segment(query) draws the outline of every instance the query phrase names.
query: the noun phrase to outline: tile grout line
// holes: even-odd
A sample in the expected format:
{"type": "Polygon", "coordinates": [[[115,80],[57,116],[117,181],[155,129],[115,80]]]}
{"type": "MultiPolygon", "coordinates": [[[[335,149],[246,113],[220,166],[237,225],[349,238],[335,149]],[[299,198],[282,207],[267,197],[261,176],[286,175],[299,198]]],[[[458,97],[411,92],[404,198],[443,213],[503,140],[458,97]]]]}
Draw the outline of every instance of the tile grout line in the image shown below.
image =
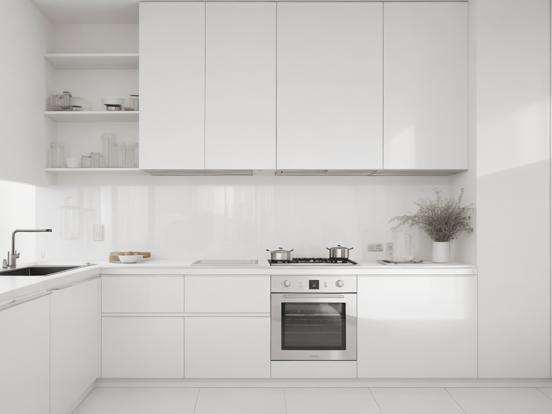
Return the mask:
{"type": "Polygon", "coordinates": [[[443,388],[443,389],[449,396],[459,409],[460,409],[462,413],[467,414],[468,414],[466,410],[464,408],[454,397],[450,392],[448,388],[443,388]]]}
{"type": "Polygon", "coordinates": [[[548,399],[552,400],[552,396],[549,395],[544,392],[541,388],[537,387],[535,389],[540,393],[542,394],[548,399]]]}
{"type": "Polygon", "coordinates": [[[201,388],[198,387],[198,391],[196,397],[195,404],[194,402],[193,414],[197,414],[197,408],[200,396],[201,388]]]}
{"type": "Polygon", "coordinates": [[[375,395],[373,390],[372,387],[368,387],[368,390],[378,409],[381,414],[384,414],[383,408],[381,406],[375,395]]]}

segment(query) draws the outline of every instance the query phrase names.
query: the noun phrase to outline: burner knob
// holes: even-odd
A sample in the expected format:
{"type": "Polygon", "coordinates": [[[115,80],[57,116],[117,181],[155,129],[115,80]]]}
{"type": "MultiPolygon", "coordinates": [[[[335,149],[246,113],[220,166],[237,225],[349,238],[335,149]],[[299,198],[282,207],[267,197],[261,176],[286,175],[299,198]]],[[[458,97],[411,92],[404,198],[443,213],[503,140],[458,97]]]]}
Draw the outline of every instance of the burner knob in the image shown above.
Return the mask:
{"type": "Polygon", "coordinates": [[[285,280],[283,283],[284,286],[289,288],[291,286],[291,282],[289,280],[285,280]]]}
{"type": "Polygon", "coordinates": [[[342,280],[338,280],[336,281],[336,285],[338,288],[342,288],[344,285],[344,281],[342,280]]]}

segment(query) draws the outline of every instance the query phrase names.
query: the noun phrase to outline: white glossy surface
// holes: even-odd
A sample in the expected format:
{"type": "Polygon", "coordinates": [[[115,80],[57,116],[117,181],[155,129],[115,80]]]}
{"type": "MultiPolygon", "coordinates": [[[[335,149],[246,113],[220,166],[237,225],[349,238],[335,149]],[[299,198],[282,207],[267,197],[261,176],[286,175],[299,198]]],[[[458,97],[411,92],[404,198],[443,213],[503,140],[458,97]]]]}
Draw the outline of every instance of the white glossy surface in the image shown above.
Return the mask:
{"type": "Polygon", "coordinates": [[[175,169],[182,168],[196,169],[204,167],[204,113],[205,91],[205,3],[184,3],[140,3],[140,104],[141,108],[140,131],[140,167],[146,169],[175,169]]]}
{"type": "Polygon", "coordinates": [[[223,3],[207,3],[206,8],[206,82],[205,169],[276,169],[276,5],[269,3],[223,3]]]}
{"type": "Polygon", "coordinates": [[[102,276],[102,313],[151,313],[174,312],[183,312],[184,308],[184,280],[183,276],[164,276],[158,275],[154,277],[135,276],[116,277],[102,276]]]}
{"type": "Polygon", "coordinates": [[[550,377],[550,331],[551,327],[550,304],[550,151],[550,104],[550,2],[546,0],[487,0],[474,2],[477,43],[477,219],[478,225],[477,234],[479,277],[479,374],[483,377],[550,377]]]}
{"type": "Polygon", "coordinates": [[[239,317],[187,317],[185,323],[185,377],[190,378],[270,378],[270,317],[239,317]]]}
{"type": "MultiPolygon", "coordinates": [[[[105,261],[111,251],[146,250],[154,252],[154,258],[181,261],[194,261],[200,259],[268,259],[265,249],[281,246],[294,249],[296,257],[327,255],[326,247],[338,244],[355,246],[351,259],[358,261],[375,261],[384,255],[367,251],[368,243],[393,241],[391,218],[413,210],[417,200],[432,197],[434,189],[440,189],[444,197],[450,194],[451,177],[273,177],[264,176],[244,177],[152,177],[148,175],[128,175],[76,176],[56,176],[57,186],[37,188],[37,225],[52,226],[55,232],[41,239],[37,251],[44,254],[45,259],[63,261],[68,257],[96,263],[105,261]],[[60,208],[67,197],[72,197],[86,213],[86,224],[105,223],[105,241],[93,241],[90,232],[84,232],[77,241],[62,240],[60,208]]],[[[427,260],[431,259],[431,240],[415,228],[412,233],[415,254],[427,260]]],[[[90,135],[89,145],[96,142],[102,130],[92,129],[96,136],[90,135]]],[[[76,131],[67,130],[67,139],[76,131]]],[[[474,235],[465,242],[474,242],[474,235]]]]}
{"type": "Polygon", "coordinates": [[[270,280],[268,275],[254,275],[241,277],[237,275],[229,277],[222,275],[204,275],[195,277],[186,277],[185,282],[185,312],[206,313],[215,313],[219,312],[230,313],[236,312],[263,313],[270,313],[270,280]]]}
{"type": "Polygon", "coordinates": [[[180,317],[103,317],[102,322],[102,377],[111,378],[182,378],[184,374],[184,320],[180,317]]]}
{"type": "Polygon", "coordinates": [[[278,89],[278,143],[277,165],[278,169],[378,169],[382,167],[382,92],[383,26],[382,3],[279,3],[277,31],[278,89]]]}
{"type": "Polygon", "coordinates": [[[381,378],[475,378],[477,374],[477,311],[476,278],[436,277],[414,277],[409,278],[393,277],[359,278],[358,285],[358,371],[359,377],[381,378]]]}
{"type": "Polygon", "coordinates": [[[100,293],[100,279],[94,279],[69,288],[53,292],[51,299],[51,343],[50,376],[51,414],[65,414],[73,411],[88,389],[100,375],[101,324],[100,293]]]}
{"type": "Polygon", "coordinates": [[[0,311],[0,332],[2,332],[2,339],[0,343],[0,385],[0,412],[5,413],[30,414],[40,414],[49,412],[49,394],[50,310],[50,297],[48,296],[0,311]]]}
{"type": "Polygon", "coordinates": [[[385,82],[384,135],[384,169],[467,169],[467,120],[468,98],[467,3],[436,3],[418,2],[410,3],[384,3],[384,76],[385,82]]]}

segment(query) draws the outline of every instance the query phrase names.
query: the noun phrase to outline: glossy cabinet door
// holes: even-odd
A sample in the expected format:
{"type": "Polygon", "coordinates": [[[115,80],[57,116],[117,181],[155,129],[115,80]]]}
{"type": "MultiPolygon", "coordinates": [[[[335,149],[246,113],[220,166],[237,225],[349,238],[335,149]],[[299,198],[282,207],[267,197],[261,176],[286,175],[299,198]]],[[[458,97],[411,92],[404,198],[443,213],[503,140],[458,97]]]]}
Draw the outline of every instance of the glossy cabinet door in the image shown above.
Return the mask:
{"type": "Polygon", "coordinates": [[[100,355],[101,333],[100,298],[100,279],[94,279],[77,285],[53,292],[52,296],[51,317],[51,414],[65,414],[73,411],[94,382],[100,375],[100,355]]]}
{"type": "Polygon", "coordinates": [[[196,275],[185,277],[185,311],[189,313],[270,313],[270,277],[265,275],[251,275],[245,276],[231,275],[196,275]]]}
{"type": "Polygon", "coordinates": [[[358,276],[358,377],[385,378],[475,378],[477,374],[477,294],[475,277],[438,275],[434,276],[358,276]]]}
{"type": "Polygon", "coordinates": [[[381,3],[278,3],[277,44],[278,79],[277,88],[277,169],[382,169],[382,138],[383,32],[383,15],[381,3]]]}
{"type": "Polygon", "coordinates": [[[184,374],[184,317],[157,317],[103,317],[102,321],[102,376],[106,378],[182,378],[184,374]]]}
{"type": "Polygon", "coordinates": [[[244,3],[222,2],[206,4],[206,119],[205,142],[205,168],[210,169],[275,169],[276,165],[276,3],[244,3]]]}
{"type": "Polygon", "coordinates": [[[211,317],[199,316],[186,318],[185,331],[185,370],[187,378],[270,378],[270,316],[249,317],[245,316],[233,317],[211,317]]]}
{"type": "Polygon", "coordinates": [[[0,412],[18,414],[44,414],[49,412],[49,393],[50,311],[50,297],[46,296],[0,311],[0,332],[2,332],[0,343],[0,412]]]}
{"type": "Polygon", "coordinates": [[[204,114],[205,70],[205,4],[196,2],[184,2],[150,3],[140,3],[140,103],[141,107],[140,120],[140,168],[145,169],[200,169],[204,167],[204,114]]]}
{"type": "Polygon", "coordinates": [[[120,276],[110,276],[104,275],[102,278],[102,313],[175,313],[184,311],[184,276],[165,276],[161,275],[155,276],[134,276],[130,275],[120,276]]]}
{"type": "Polygon", "coordinates": [[[467,3],[455,2],[401,2],[397,3],[384,3],[384,80],[384,169],[467,169],[468,131],[467,99],[468,95],[468,58],[467,3]]]}

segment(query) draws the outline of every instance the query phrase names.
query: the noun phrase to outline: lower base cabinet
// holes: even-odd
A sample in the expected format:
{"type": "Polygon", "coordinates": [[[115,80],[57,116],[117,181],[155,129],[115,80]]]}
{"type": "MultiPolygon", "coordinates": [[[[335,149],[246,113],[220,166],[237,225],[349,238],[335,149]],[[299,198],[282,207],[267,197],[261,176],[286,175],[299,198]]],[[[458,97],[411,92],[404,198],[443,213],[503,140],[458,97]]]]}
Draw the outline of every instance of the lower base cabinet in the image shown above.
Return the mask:
{"type": "Polygon", "coordinates": [[[0,331],[2,335],[0,341],[0,413],[13,414],[44,414],[49,412],[49,391],[50,313],[50,296],[45,297],[20,304],[0,311],[0,331]]]}
{"type": "Polygon", "coordinates": [[[233,316],[213,317],[198,316],[186,318],[185,329],[185,373],[187,378],[270,378],[270,317],[233,316]]]}
{"type": "Polygon", "coordinates": [[[359,277],[358,285],[358,377],[385,378],[473,378],[477,377],[477,289],[475,277],[437,276],[405,276],[359,277]]]}
{"type": "Polygon", "coordinates": [[[148,316],[138,317],[125,317],[102,317],[102,377],[107,378],[182,378],[184,374],[184,317],[153,317],[148,316]]]}
{"type": "Polygon", "coordinates": [[[66,414],[72,412],[80,402],[100,374],[100,340],[101,336],[100,289],[100,279],[94,279],[77,285],[53,292],[51,298],[51,409],[50,414],[66,414]]]}

